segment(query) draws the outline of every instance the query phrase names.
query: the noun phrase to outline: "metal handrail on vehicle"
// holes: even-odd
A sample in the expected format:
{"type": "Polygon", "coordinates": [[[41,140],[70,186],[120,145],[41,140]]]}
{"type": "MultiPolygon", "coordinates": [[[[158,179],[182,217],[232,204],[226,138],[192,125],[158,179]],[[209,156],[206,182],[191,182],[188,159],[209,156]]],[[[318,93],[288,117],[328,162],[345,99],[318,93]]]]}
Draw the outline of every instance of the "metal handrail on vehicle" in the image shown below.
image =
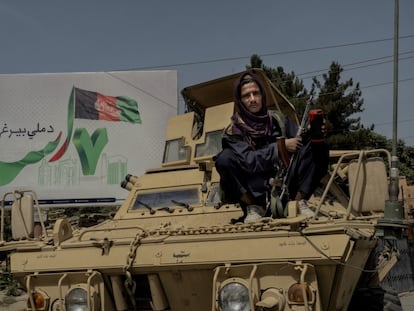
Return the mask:
{"type": "MultiPolygon", "coordinates": [[[[325,187],[324,191],[318,204],[314,218],[318,215],[320,209],[331,187],[338,172],[339,167],[345,159],[354,158],[358,158],[357,170],[356,175],[356,179],[358,179],[360,174],[360,169],[362,165],[362,160],[368,156],[366,155],[373,154],[384,153],[388,161],[389,168],[391,165],[391,154],[388,150],[384,149],[374,149],[370,150],[345,151],[339,158],[332,173],[331,174],[328,182],[325,187]]],[[[351,214],[352,204],[357,183],[355,183],[352,190],[350,188],[350,197],[348,203],[346,215],[346,219],[348,220],[351,214]]]]}
{"type": "Polygon", "coordinates": [[[81,234],[78,237],[78,241],[81,241],[84,234],[85,235],[86,233],[97,232],[102,232],[117,231],[121,231],[135,229],[140,230],[144,232],[147,231],[143,228],[138,226],[129,226],[125,227],[121,227],[105,228],[90,228],[83,230],[81,234]]]}
{"type": "MultiPolygon", "coordinates": [[[[41,216],[41,212],[38,200],[36,193],[32,190],[24,189],[20,189],[22,190],[16,190],[4,193],[3,195],[1,207],[1,214],[0,235],[0,241],[1,243],[5,243],[4,238],[4,231],[5,205],[6,197],[9,195],[13,195],[13,203],[17,200],[22,198],[23,197],[25,193],[30,193],[33,195],[33,199],[35,203],[35,207],[37,211],[39,219],[39,222],[42,228],[42,231],[46,238],[48,238],[47,231],[43,220],[41,216]],[[19,194],[20,198],[17,198],[17,194],[19,194]]],[[[27,231],[26,233],[29,238],[29,235],[27,231]]]]}

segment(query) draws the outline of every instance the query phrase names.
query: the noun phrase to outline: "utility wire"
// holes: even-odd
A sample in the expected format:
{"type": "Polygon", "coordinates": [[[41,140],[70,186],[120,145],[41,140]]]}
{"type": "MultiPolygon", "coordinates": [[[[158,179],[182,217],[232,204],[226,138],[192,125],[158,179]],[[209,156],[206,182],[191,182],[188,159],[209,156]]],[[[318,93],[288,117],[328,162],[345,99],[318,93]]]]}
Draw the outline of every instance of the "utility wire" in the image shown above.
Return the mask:
{"type": "MultiPolygon", "coordinates": [[[[394,122],[383,122],[381,123],[377,123],[374,125],[379,126],[391,124],[394,122]]],[[[405,120],[399,120],[398,123],[403,123],[410,122],[414,121],[414,119],[407,119],[405,120]]]]}
{"type": "MultiPolygon", "coordinates": [[[[356,42],[333,45],[318,47],[300,49],[283,51],[269,53],[257,54],[262,57],[281,55],[301,53],[321,50],[338,48],[352,46],[371,44],[376,43],[394,40],[394,38],[385,38],[383,39],[369,40],[356,42]]],[[[190,65],[204,64],[230,61],[244,59],[250,59],[251,55],[249,56],[227,57],[208,60],[204,60],[171,64],[160,65],[150,66],[146,66],[136,67],[128,70],[136,70],[155,69],[171,67],[189,66],[190,65]]],[[[403,39],[414,38],[414,34],[410,35],[400,36],[399,39],[403,39]]]]}
{"type": "MultiPolygon", "coordinates": [[[[284,51],[261,54],[258,56],[269,56],[289,54],[306,52],[313,51],[336,48],[369,44],[388,41],[394,40],[394,38],[386,38],[382,39],[370,40],[363,41],[318,47],[284,51]]],[[[252,56],[241,56],[237,57],[233,57],[214,59],[210,60],[189,62],[172,64],[153,66],[143,66],[127,69],[130,70],[134,70],[155,69],[171,67],[184,66],[209,63],[220,62],[250,58],[252,56]]],[[[347,69],[346,67],[367,63],[389,58],[394,56],[383,56],[385,57],[374,58],[353,63],[342,65],[343,71],[353,70],[378,65],[394,61],[391,60],[384,62],[366,65],[347,69]]],[[[295,75],[302,79],[307,79],[315,77],[316,72],[318,77],[330,69],[322,69],[295,75]]],[[[392,82],[384,83],[366,86],[362,88],[367,88],[391,84],[392,82]]],[[[401,36],[398,39],[403,39],[414,38],[414,34],[401,36]]],[[[399,53],[399,55],[405,55],[414,52],[414,51],[407,51],[409,52],[399,53]]],[[[403,60],[413,58],[414,56],[401,59],[403,60]]],[[[412,78],[404,80],[407,81],[412,80],[412,78]]],[[[112,70],[116,72],[120,70],[112,70]]]]}
{"type": "MultiPolygon", "coordinates": [[[[394,40],[394,38],[386,38],[382,39],[370,40],[333,45],[284,51],[269,53],[257,54],[261,57],[292,54],[331,49],[352,46],[364,45],[389,41],[394,40]]],[[[250,59],[251,56],[240,56],[236,57],[229,57],[206,60],[162,65],[152,66],[142,66],[129,69],[130,70],[159,69],[163,68],[185,66],[203,64],[222,62],[244,59],[250,59]]],[[[380,62],[377,61],[388,59],[394,56],[385,56],[383,57],[374,58],[347,64],[342,66],[343,71],[347,71],[380,65],[394,61],[392,60],[380,62]],[[361,66],[350,68],[346,68],[360,64],[361,66]],[[373,64],[367,64],[367,63],[377,62],[373,64]]],[[[320,69],[322,70],[311,71],[296,75],[298,78],[305,79],[311,78],[324,74],[328,69],[320,69]]],[[[394,82],[386,82],[377,84],[367,85],[362,87],[359,89],[364,89],[381,86],[392,84],[394,82]]],[[[398,39],[405,39],[414,38],[414,34],[401,36],[398,39]]],[[[399,53],[399,56],[406,55],[414,52],[414,51],[409,51],[407,52],[399,53]]],[[[400,79],[399,82],[402,82],[414,80],[414,78],[400,79]]],[[[404,60],[414,58],[414,56],[408,56],[399,60],[404,60]]],[[[406,122],[413,121],[411,120],[407,120],[406,122]]],[[[182,101],[180,97],[178,101],[182,101]]]]}
{"type": "Polygon", "coordinates": [[[170,107],[171,108],[176,109],[176,107],[174,106],[157,96],[152,93],[149,92],[130,82],[125,79],[124,79],[119,76],[117,76],[110,72],[106,72],[106,74],[107,74],[115,79],[119,80],[137,90],[141,92],[146,94],[151,97],[163,104],[170,107]]]}
{"type": "MultiPolygon", "coordinates": [[[[349,71],[368,67],[375,66],[387,63],[393,62],[393,59],[385,61],[373,63],[374,64],[367,64],[365,63],[370,63],[374,61],[377,61],[389,58],[394,56],[383,56],[385,57],[374,58],[347,64],[341,66],[344,72],[345,71],[349,71]],[[359,64],[365,64],[367,65],[356,66],[358,67],[346,68],[349,67],[354,66],[359,64]]],[[[327,69],[323,69],[314,71],[311,71],[295,75],[303,79],[307,79],[312,78],[316,76],[319,76],[325,73],[330,69],[328,67],[327,69]]],[[[414,58],[414,56],[407,56],[409,57],[399,58],[399,60],[405,60],[414,58]]],[[[414,53],[414,51],[407,51],[409,52],[399,53],[399,55],[404,55],[412,53],[414,53]]]]}

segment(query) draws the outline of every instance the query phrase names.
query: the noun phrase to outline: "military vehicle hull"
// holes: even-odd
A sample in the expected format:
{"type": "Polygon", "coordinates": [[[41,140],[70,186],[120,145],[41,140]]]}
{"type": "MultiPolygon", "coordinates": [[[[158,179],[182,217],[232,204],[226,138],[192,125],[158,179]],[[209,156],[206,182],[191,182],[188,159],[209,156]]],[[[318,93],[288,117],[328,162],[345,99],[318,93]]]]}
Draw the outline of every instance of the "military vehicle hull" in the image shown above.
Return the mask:
{"type": "MultiPolygon", "coordinates": [[[[49,230],[42,222],[34,223],[32,211],[38,209],[36,195],[30,191],[15,190],[16,203],[12,208],[12,238],[4,235],[4,206],[2,210],[2,233],[0,250],[9,253],[11,274],[25,287],[28,294],[27,310],[168,310],[172,311],[195,310],[223,311],[244,310],[296,310],[329,311],[347,310],[363,273],[375,274],[379,270],[366,271],[365,266],[378,243],[377,228],[384,215],[384,203],[388,198],[388,180],[386,168],[391,158],[386,150],[354,151],[332,151],[330,169],[319,190],[308,202],[316,214],[312,219],[298,214],[294,202],[287,204],[285,217],[264,217],[256,222],[247,224],[235,221],[242,213],[240,205],[221,202],[220,177],[214,166],[214,156],[221,148],[220,140],[222,132],[234,110],[232,99],[231,86],[236,74],[184,89],[182,93],[190,108],[188,113],[171,118],[167,127],[165,151],[161,167],[147,170],[142,176],[128,175],[122,185],[129,194],[112,219],[86,228],[71,225],[66,218],[59,218],[49,230]]],[[[269,106],[295,118],[294,108],[280,92],[262,74],[268,94],[269,106]]]]}

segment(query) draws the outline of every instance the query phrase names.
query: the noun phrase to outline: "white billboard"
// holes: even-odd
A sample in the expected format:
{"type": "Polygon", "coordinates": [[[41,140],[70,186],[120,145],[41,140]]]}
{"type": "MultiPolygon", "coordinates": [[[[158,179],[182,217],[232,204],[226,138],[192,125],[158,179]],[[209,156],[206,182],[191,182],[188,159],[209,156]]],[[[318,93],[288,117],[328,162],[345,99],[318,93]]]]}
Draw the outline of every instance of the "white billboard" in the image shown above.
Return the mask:
{"type": "Polygon", "coordinates": [[[167,118],[177,113],[177,71],[118,71],[113,72],[38,74],[26,74],[0,75],[0,195],[18,189],[30,189],[35,191],[42,206],[50,204],[56,205],[75,204],[118,203],[126,197],[127,191],[119,187],[126,174],[141,175],[146,169],[159,167],[162,160],[167,118]]]}

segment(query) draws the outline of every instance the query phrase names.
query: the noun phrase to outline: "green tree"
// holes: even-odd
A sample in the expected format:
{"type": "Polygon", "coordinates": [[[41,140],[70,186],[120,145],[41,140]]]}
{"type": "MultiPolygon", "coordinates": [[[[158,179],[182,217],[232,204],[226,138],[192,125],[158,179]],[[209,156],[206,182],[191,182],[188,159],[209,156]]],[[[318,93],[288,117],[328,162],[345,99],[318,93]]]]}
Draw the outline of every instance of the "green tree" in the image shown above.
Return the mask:
{"type": "Polygon", "coordinates": [[[341,75],[343,68],[337,63],[333,61],[327,74],[322,75],[322,82],[315,77],[313,79],[313,86],[318,93],[317,102],[317,106],[324,110],[328,121],[328,140],[332,149],[359,149],[368,147],[373,135],[372,128],[365,128],[360,121],[360,117],[355,117],[356,114],[363,112],[363,100],[361,97],[362,93],[358,83],[353,88],[353,80],[349,79],[343,82],[341,80],[341,75]]]}
{"type": "Polygon", "coordinates": [[[402,140],[398,140],[397,145],[397,154],[399,158],[399,165],[400,175],[402,176],[406,176],[407,180],[414,181],[414,147],[406,146],[404,142],[402,140]]]}

